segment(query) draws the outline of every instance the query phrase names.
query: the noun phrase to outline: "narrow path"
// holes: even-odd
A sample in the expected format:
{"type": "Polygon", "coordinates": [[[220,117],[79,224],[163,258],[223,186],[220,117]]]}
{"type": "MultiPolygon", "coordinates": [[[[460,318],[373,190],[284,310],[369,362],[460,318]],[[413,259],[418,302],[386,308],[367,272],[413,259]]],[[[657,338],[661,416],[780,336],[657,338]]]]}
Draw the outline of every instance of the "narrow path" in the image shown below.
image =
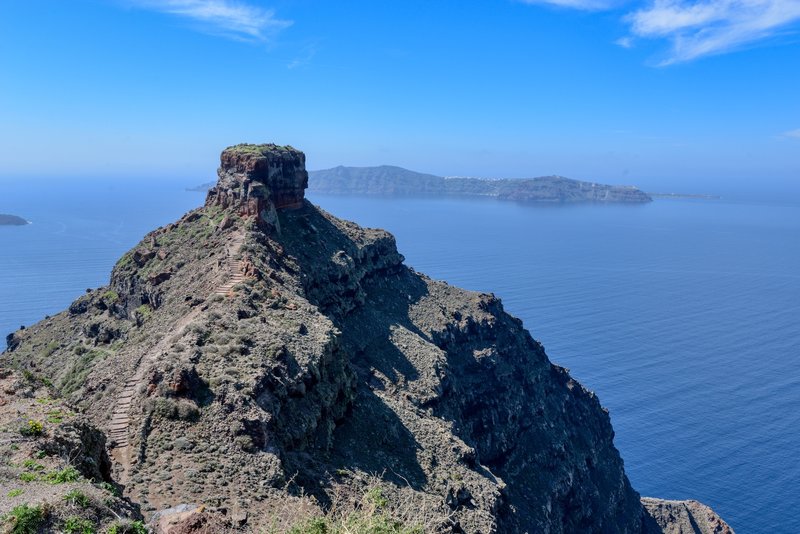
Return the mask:
{"type": "MultiPolygon", "coordinates": [[[[119,484],[126,485],[132,461],[130,434],[130,409],[137,387],[144,382],[146,373],[149,368],[148,363],[155,361],[171,347],[173,339],[182,336],[185,330],[202,312],[202,306],[196,306],[179,320],[164,337],[142,356],[137,363],[135,372],[126,382],[118,397],[112,414],[109,431],[112,459],[123,468],[118,477],[119,484]]],[[[223,281],[213,290],[212,295],[228,296],[236,285],[245,280],[243,261],[234,257],[240,252],[244,239],[244,233],[235,235],[227,249],[228,258],[223,269],[223,281]]]]}

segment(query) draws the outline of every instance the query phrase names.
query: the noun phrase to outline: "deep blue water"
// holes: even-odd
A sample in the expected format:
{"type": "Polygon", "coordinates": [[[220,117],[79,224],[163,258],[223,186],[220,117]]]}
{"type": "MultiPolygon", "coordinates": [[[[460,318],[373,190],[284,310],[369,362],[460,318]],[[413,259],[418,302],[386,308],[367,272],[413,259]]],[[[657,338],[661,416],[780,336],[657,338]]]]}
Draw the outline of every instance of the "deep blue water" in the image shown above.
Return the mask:
{"type": "MultiPolygon", "coordinates": [[[[430,275],[470,289],[494,292],[545,346],[552,361],[565,366],[609,408],[626,469],[634,487],[644,495],[678,499],[693,498],[710,504],[741,533],[800,533],[800,381],[800,206],[664,199],[645,206],[589,206],[532,208],[504,202],[449,199],[391,199],[318,196],[312,199],[337,216],[393,231],[409,265],[430,275]]],[[[5,185],[0,211],[19,214],[35,222],[26,228],[0,227],[0,332],[4,333],[62,309],[86,288],[105,284],[114,261],[152,228],[171,221],[202,201],[202,195],[182,191],[183,184],[119,184],[112,187],[56,187],[44,193],[5,185]]]]}

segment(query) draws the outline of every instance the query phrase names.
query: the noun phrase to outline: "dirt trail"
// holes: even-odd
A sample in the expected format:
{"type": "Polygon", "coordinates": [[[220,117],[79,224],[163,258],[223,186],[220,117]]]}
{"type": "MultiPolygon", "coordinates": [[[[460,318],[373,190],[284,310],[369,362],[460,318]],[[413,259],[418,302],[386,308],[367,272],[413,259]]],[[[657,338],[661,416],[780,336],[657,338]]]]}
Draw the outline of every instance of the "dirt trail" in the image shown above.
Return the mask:
{"type": "MultiPolygon", "coordinates": [[[[161,340],[139,359],[134,373],[126,382],[117,399],[109,427],[109,435],[112,446],[110,451],[112,459],[121,467],[118,480],[124,486],[127,482],[127,477],[133,460],[131,448],[130,408],[138,386],[144,382],[145,374],[150,367],[148,364],[155,361],[172,346],[173,340],[182,336],[185,330],[203,311],[204,306],[196,306],[179,320],[161,340]]],[[[243,272],[244,262],[240,259],[236,259],[240,252],[244,241],[244,233],[237,233],[233,237],[227,250],[228,258],[225,263],[223,271],[223,279],[210,295],[228,296],[236,285],[244,281],[246,277],[243,272]]]]}

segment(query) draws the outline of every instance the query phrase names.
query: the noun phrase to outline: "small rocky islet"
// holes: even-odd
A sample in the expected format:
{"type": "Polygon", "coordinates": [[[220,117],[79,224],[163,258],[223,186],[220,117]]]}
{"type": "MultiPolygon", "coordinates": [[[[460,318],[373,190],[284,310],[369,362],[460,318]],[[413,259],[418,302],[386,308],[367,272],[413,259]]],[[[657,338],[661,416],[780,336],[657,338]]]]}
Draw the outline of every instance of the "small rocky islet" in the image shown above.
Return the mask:
{"type": "Polygon", "coordinates": [[[114,266],[108,286],[85,293],[66,310],[7,337],[7,351],[0,356],[0,453],[11,461],[0,472],[0,506],[8,523],[32,516],[39,531],[58,531],[78,522],[98,532],[136,532],[145,525],[159,533],[222,532],[330,532],[443,533],[731,533],[732,529],[709,508],[697,502],[641,498],[626,477],[608,414],[595,396],[549,360],[542,347],[494,295],[466,291],[429,278],[405,266],[391,234],[335,218],[303,198],[309,180],[302,151],[278,145],[237,145],[222,152],[218,183],[209,190],[204,206],[149,234],[114,266]]]}
{"type": "Polygon", "coordinates": [[[0,226],[23,226],[29,224],[29,221],[21,217],[14,215],[4,214],[0,214],[0,226]]]}

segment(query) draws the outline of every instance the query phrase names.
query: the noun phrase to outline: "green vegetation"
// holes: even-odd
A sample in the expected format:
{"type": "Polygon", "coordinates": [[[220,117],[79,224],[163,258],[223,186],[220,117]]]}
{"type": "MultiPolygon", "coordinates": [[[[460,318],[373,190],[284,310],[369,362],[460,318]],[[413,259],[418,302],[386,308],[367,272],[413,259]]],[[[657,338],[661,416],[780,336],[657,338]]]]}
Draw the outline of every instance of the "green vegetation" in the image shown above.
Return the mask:
{"type": "Polygon", "coordinates": [[[61,411],[56,409],[57,410],[52,410],[47,414],[46,421],[52,424],[57,424],[62,422],[65,415],[61,411]]]}
{"type": "Polygon", "coordinates": [[[289,530],[289,534],[424,534],[423,528],[417,527],[408,527],[384,514],[369,515],[358,512],[354,512],[346,517],[338,519],[333,519],[326,517],[320,517],[309,520],[289,530]]]}
{"type": "Polygon", "coordinates": [[[41,354],[42,358],[49,358],[60,346],[59,342],[54,341],[49,343],[41,354]]]}
{"type": "Polygon", "coordinates": [[[73,506],[77,506],[82,508],[86,508],[89,504],[90,500],[84,493],[77,489],[73,489],[63,496],[64,500],[69,504],[73,506]]]}
{"type": "Polygon", "coordinates": [[[12,498],[18,496],[24,493],[24,490],[17,488],[19,489],[14,489],[8,492],[7,497],[12,498]]]}
{"type": "Polygon", "coordinates": [[[78,481],[81,477],[80,473],[73,467],[70,466],[63,469],[49,472],[44,475],[44,480],[52,484],[60,484],[74,482],[78,481]]]}
{"type": "Polygon", "coordinates": [[[282,152],[293,149],[290,145],[282,146],[271,144],[245,144],[232,145],[225,150],[235,152],[242,154],[263,155],[269,152],[282,152]]]}
{"type": "Polygon", "coordinates": [[[97,485],[99,488],[108,492],[115,497],[119,497],[120,493],[118,489],[113,484],[106,482],[102,482],[97,485]]]}
{"type": "Polygon", "coordinates": [[[308,519],[290,529],[288,534],[424,534],[423,527],[416,525],[409,525],[395,517],[389,512],[390,504],[380,487],[372,487],[363,494],[361,501],[351,510],[344,512],[331,511],[325,516],[308,519]]]}
{"type": "Polygon", "coordinates": [[[78,359],[76,359],[69,371],[64,375],[59,384],[60,389],[65,396],[75,392],[85,383],[85,379],[98,361],[104,359],[108,356],[108,352],[98,349],[93,349],[82,353],[78,359]]]}
{"type": "Polygon", "coordinates": [[[384,496],[382,490],[378,487],[374,487],[367,491],[364,496],[364,500],[370,505],[376,509],[382,509],[386,507],[389,503],[388,499],[384,496]]]}
{"type": "Polygon", "coordinates": [[[115,269],[123,269],[133,264],[133,251],[129,251],[122,256],[118,261],[114,268],[115,269]]]}
{"type": "Polygon", "coordinates": [[[43,435],[43,423],[39,421],[31,419],[20,429],[20,433],[25,436],[32,437],[37,437],[43,435]]]}
{"type": "Polygon", "coordinates": [[[44,466],[44,465],[38,463],[31,459],[27,459],[25,460],[24,460],[22,465],[27,469],[34,471],[43,471],[45,467],[44,466]]]}
{"type": "Polygon", "coordinates": [[[106,302],[107,305],[112,305],[120,300],[120,296],[116,291],[112,290],[108,290],[102,295],[102,299],[106,302]]]}
{"type": "Polygon", "coordinates": [[[140,324],[149,319],[152,314],[153,308],[148,304],[143,304],[134,311],[134,315],[137,321],[137,325],[142,325],[140,324]]]}
{"type": "Polygon", "coordinates": [[[63,469],[51,471],[46,473],[42,473],[45,467],[31,460],[26,460],[22,465],[31,471],[22,472],[19,476],[20,480],[27,482],[31,482],[39,480],[47,482],[51,484],[59,484],[75,482],[81,479],[81,475],[74,467],[70,466],[63,469]]]}
{"type": "Polygon", "coordinates": [[[63,531],[66,534],[94,534],[96,531],[92,521],[75,516],[72,516],[67,518],[64,524],[63,531]]]}
{"type": "Polygon", "coordinates": [[[6,531],[10,534],[36,534],[45,519],[45,514],[41,506],[32,507],[27,504],[23,504],[15,507],[8,513],[2,517],[8,527],[6,531]]]}
{"type": "Polygon", "coordinates": [[[34,385],[40,383],[48,387],[52,386],[52,382],[48,379],[43,377],[38,376],[27,369],[23,369],[22,374],[23,378],[28,382],[34,385]]]}

